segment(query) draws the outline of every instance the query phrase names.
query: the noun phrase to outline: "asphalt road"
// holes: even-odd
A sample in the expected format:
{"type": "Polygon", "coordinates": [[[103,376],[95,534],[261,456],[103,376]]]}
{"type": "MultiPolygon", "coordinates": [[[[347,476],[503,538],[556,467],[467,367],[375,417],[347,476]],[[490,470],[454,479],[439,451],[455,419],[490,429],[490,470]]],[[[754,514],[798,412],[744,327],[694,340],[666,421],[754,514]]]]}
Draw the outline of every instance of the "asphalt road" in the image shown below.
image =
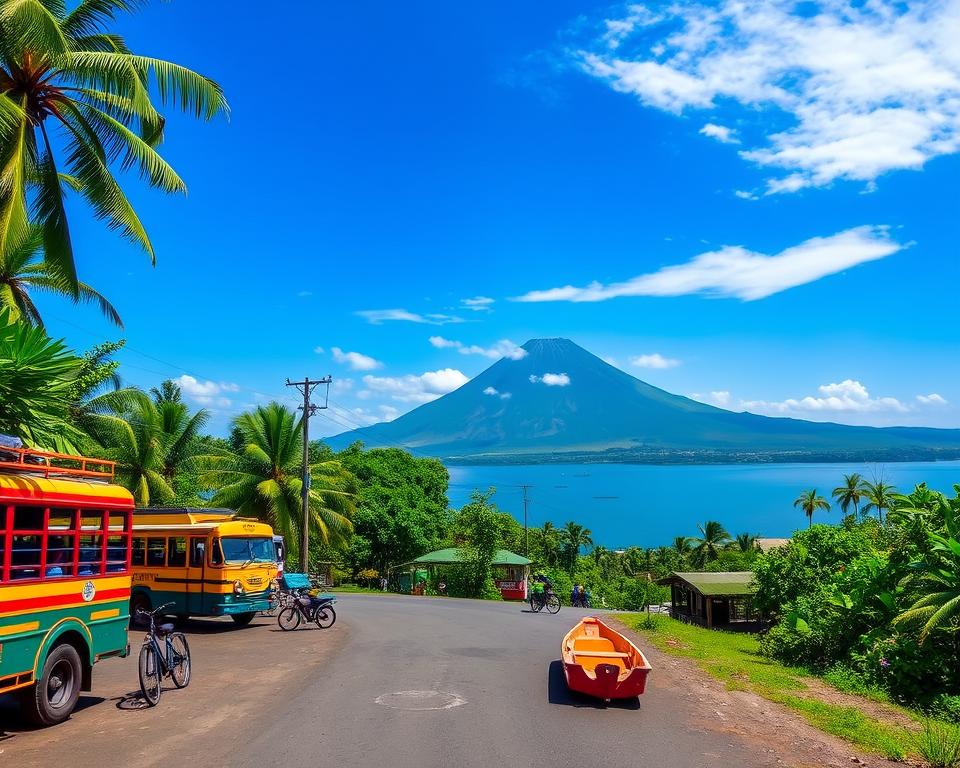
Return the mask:
{"type": "MultiPolygon", "coordinates": [[[[175,690],[168,684],[157,708],[141,709],[136,690],[136,659],[108,660],[96,667],[93,693],[84,696],[72,719],[52,729],[32,730],[19,723],[12,703],[0,696],[0,766],[94,768],[202,765],[206,767],[259,768],[281,764],[285,768],[444,768],[448,766],[557,766],[682,768],[775,765],[759,734],[716,726],[725,718],[690,685],[677,680],[664,659],[658,685],[657,656],[642,701],[607,706],[568,693],[558,659],[561,639],[583,612],[565,608],[556,616],[529,613],[519,604],[379,595],[341,595],[337,608],[339,619],[334,628],[281,632],[272,619],[260,618],[244,629],[222,620],[190,621],[186,626],[194,661],[193,681],[188,689],[175,690]]],[[[136,651],[141,635],[131,632],[131,643],[136,651]]]]}
{"type": "Polygon", "coordinates": [[[442,766],[647,766],[663,768],[728,765],[755,766],[748,751],[729,734],[695,729],[688,698],[657,685],[655,668],[641,702],[607,706],[568,693],[558,658],[562,637],[584,612],[564,609],[556,616],[528,613],[519,604],[390,596],[349,595],[342,598],[337,610],[350,629],[350,644],[337,650],[315,681],[274,708],[272,722],[229,753],[226,764],[240,768],[257,768],[275,763],[289,768],[389,766],[393,768],[438,768],[442,766]]]}

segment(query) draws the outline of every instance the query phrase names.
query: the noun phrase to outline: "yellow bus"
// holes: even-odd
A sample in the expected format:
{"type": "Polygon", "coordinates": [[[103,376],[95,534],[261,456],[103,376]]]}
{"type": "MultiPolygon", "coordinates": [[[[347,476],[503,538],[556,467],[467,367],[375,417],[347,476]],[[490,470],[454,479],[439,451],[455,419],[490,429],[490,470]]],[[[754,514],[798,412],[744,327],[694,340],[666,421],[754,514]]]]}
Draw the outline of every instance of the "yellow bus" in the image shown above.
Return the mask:
{"type": "Polygon", "coordinates": [[[191,508],[148,508],[135,511],[131,558],[132,578],[130,613],[135,619],[138,609],[148,610],[169,602],[175,603],[168,613],[181,617],[196,616],[229,616],[238,624],[248,624],[258,612],[269,608],[270,596],[277,573],[277,566],[272,527],[253,519],[239,517],[232,510],[191,508]]]}
{"type": "Polygon", "coordinates": [[[38,725],[52,725],[67,719],[76,704],[81,690],[90,691],[93,665],[101,659],[128,655],[127,629],[131,579],[129,561],[133,498],[127,490],[113,484],[114,463],[23,448],[19,441],[0,435],[0,659],[0,694],[18,691],[24,716],[38,725]]]}

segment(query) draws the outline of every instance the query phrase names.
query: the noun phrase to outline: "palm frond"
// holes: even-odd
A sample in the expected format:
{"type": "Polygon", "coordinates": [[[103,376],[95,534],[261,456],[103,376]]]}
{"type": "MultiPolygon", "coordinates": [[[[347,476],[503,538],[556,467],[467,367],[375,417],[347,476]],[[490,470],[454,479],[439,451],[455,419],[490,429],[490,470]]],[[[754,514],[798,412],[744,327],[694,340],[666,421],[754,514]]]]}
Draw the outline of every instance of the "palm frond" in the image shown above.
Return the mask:
{"type": "Polygon", "coordinates": [[[70,49],[70,44],[60,24],[66,12],[63,2],[49,0],[45,3],[38,0],[5,0],[0,6],[0,23],[3,27],[4,36],[8,38],[4,45],[23,51],[40,52],[48,59],[58,61],[66,57],[70,49]]]}

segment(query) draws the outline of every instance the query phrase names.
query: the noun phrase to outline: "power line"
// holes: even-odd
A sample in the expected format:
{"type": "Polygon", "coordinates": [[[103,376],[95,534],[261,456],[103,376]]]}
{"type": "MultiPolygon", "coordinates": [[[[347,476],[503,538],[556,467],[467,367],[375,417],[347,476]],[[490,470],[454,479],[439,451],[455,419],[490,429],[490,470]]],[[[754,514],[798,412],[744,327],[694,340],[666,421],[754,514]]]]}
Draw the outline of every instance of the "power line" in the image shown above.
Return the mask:
{"type": "Polygon", "coordinates": [[[309,501],[310,481],[309,458],[309,418],[317,411],[328,407],[329,386],[333,378],[329,376],[316,380],[312,380],[307,377],[301,382],[292,382],[287,378],[286,387],[295,387],[303,395],[302,416],[303,446],[302,486],[301,495],[303,523],[303,532],[301,550],[301,565],[303,574],[308,572],[309,520],[309,501]],[[326,394],[323,405],[311,404],[311,396],[317,386],[322,384],[326,386],[326,394]]]}

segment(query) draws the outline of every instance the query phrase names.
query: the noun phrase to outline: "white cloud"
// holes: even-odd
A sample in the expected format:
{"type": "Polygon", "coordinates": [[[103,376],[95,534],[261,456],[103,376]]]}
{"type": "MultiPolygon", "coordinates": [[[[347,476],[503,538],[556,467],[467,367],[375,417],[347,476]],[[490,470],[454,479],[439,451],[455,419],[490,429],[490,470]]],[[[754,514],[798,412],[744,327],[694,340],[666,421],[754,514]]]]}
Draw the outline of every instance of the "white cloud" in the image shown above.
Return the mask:
{"type": "Polygon", "coordinates": [[[636,356],[630,359],[631,364],[637,367],[653,369],[667,369],[682,365],[679,359],[665,357],[657,353],[636,356]]]}
{"type": "Polygon", "coordinates": [[[527,351],[508,339],[503,339],[488,347],[484,347],[476,345],[466,345],[459,341],[447,339],[440,336],[433,336],[428,339],[435,348],[455,348],[463,355],[478,355],[493,359],[507,358],[513,360],[520,360],[527,356],[527,351]]]}
{"type": "Polygon", "coordinates": [[[400,415],[400,411],[396,408],[389,405],[382,404],[373,409],[369,409],[361,407],[345,408],[341,407],[337,409],[336,414],[341,416],[341,421],[345,421],[350,427],[354,424],[361,426],[369,426],[373,424],[392,421],[400,415]]]}
{"type": "Polygon", "coordinates": [[[735,190],[734,194],[737,198],[753,201],[760,199],[757,194],[753,192],[744,190],[735,190]]]}
{"type": "Polygon", "coordinates": [[[413,374],[397,377],[382,377],[367,374],[363,378],[363,382],[367,389],[357,395],[362,399],[367,399],[374,394],[386,395],[399,402],[425,403],[455,390],[467,382],[469,378],[459,370],[447,368],[418,375],[413,374]]]}
{"type": "Polygon", "coordinates": [[[512,398],[512,394],[508,392],[501,392],[492,386],[488,386],[483,390],[483,394],[489,396],[497,397],[502,400],[506,400],[512,398]]]}
{"type": "Polygon", "coordinates": [[[461,300],[461,304],[463,308],[475,311],[485,312],[492,311],[490,306],[496,302],[493,298],[482,296],[478,296],[471,298],[466,298],[461,300]]]}
{"type": "Polygon", "coordinates": [[[693,399],[733,411],[747,411],[763,415],[791,417],[818,420],[833,420],[842,415],[865,424],[885,416],[896,418],[904,414],[918,412],[923,409],[948,405],[947,400],[938,394],[917,395],[913,404],[891,396],[874,397],[863,383],[857,380],[847,379],[839,382],[825,384],[818,387],[816,394],[779,400],[751,400],[735,399],[729,391],[714,391],[704,394],[696,393],[690,394],[693,399]]]}
{"type": "Polygon", "coordinates": [[[716,139],[722,143],[735,144],[739,144],[740,140],[736,136],[736,132],[728,127],[712,123],[707,123],[700,129],[699,133],[706,136],[716,139]]]}
{"type": "Polygon", "coordinates": [[[768,193],[783,193],[844,179],[871,182],[888,171],[920,168],[933,157],[956,153],[960,145],[960,4],[955,0],[907,3],[885,0],[863,2],[796,3],[792,0],[721,0],[717,3],[673,3],[659,12],[632,5],[622,18],[606,20],[600,40],[576,54],[583,71],[608,82],[613,89],[636,96],[644,105],[670,111],[729,109],[729,104],[739,104],[744,118],[753,120],[761,131],[758,143],[742,151],[743,158],[777,174],[768,180],[768,193]],[[621,44],[629,40],[629,55],[620,55],[621,44]]]}
{"type": "Polygon", "coordinates": [[[355,351],[344,352],[340,347],[331,347],[331,353],[336,363],[348,365],[351,370],[360,371],[368,371],[377,369],[383,367],[383,363],[374,358],[355,351]]]}
{"type": "Polygon", "coordinates": [[[542,376],[530,375],[528,380],[532,383],[542,383],[547,386],[556,386],[563,387],[567,386],[572,382],[567,373],[544,373],[542,376]]]}
{"type": "Polygon", "coordinates": [[[323,346],[318,346],[314,348],[314,352],[317,354],[325,354],[325,350],[323,346]]]}
{"type": "Polygon", "coordinates": [[[226,397],[222,393],[231,393],[240,391],[239,385],[227,382],[201,381],[192,376],[184,374],[172,380],[180,387],[182,392],[192,400],[202,405],[209,405],[227,408],[232,404],[232,400],[226,397]]]}
{"type": "Polygon", "coordinates": [[[404,309],[381,309],[377,310],[367,310],[357,311],[355,314],[367,320],[370,324],[377,325],[387,322],[396,321],[401,321],[433,325],[455,324],[465,322],[460,317],[442,314],[421,314],[408,311],[404,309]]]}
{"type": "Polygon", "coordinates": [[[862,226],[827,237],[813,238],[772,256],[751,251],[741,246],[724,246],[717,250],[700,254],[685,264],[664,267],[655,272],[635,277],[624,282],[609,284],[595,282],[583,287],[568,286],[530,292],[513,300],[524,302],[566,301],[577,302],[592,302],[627,296],[676,296],[694,294],[739,298],[746,301],[760,299],[870,261],[877,260],[895,253],[905,247],[890,238],[887,228],[862,226]]]}

